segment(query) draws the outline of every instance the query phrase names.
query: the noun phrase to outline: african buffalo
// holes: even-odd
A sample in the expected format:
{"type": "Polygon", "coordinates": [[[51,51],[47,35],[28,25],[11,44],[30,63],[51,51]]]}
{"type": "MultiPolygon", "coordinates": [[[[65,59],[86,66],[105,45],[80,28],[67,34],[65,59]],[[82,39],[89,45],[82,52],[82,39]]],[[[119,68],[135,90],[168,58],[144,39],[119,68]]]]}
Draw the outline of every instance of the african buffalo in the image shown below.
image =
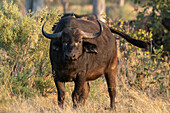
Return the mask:
{"type": "Polygon", "coordinates": [[[57,24],[57,25],[54,29],[54,33],[52,34],[45,32],[44,28],[45,22],[42,28],[42,32],[45,37],[51,39],[50,50],[50,57],[54,79],[58,92],[58,102],[59,106],[63,108],[63,105],[65,97],[65,82],[69,82],[74,81],[75,85],[74,91],[73,91],[72,95],[73,107],[77,108],[76,107],[80,105],[84,105],[87,98],[90,90],[89,81],[96,79],[104,74],[107,82],[110,99],[110,108],[115,109],[116,84],[115,80],[117,67],[117,50],[116,41],[114,36],[111,32],[118,34],[123,37],[129,42],[139,47],[143,48],[148,49],[148,44],[142,41],[133,39],[125,33],[109,28],[107,25],[100,21],[95,19],[91,20],[85,20],[80,18],[76,18],[71,16],[66,16],[61,19],[57,24]]]}

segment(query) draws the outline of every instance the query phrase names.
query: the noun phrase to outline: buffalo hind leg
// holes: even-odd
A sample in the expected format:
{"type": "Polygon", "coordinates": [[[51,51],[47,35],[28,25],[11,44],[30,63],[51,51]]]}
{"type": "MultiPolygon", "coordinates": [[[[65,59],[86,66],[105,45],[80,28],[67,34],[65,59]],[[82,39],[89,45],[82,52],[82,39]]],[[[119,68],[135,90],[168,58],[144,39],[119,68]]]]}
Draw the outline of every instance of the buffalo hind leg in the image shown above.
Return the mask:
{"type": "Polygon", "coordinates": [[[116,75],[116,66],[115,69],[112,69],[106,73],[105,72],[105,77],[107,82],[108,90],[110,98],[110,109],[116,111],[115,103],[116,91],[116,83],[115,79],[116,75]]]}
{"type": "Polygon", "coordinates": [[[59,107],[63,108],[63,105],[65,97],[65,83],[64,82],[60,82],[54,79],[56,87],[57,87],[58,97],[58,103],[59,107]]]}

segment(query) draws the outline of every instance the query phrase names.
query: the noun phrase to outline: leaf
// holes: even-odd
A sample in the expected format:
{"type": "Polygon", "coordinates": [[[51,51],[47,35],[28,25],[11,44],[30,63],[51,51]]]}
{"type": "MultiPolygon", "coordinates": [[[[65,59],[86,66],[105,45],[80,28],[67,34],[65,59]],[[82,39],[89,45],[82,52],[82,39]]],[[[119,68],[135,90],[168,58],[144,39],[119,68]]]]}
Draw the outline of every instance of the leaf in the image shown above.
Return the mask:
{"type": "Polygon", "coordinates": [[[155,84],[157,82],[153,81],[151,82],[149,83],[151,84],[155,84]]]}

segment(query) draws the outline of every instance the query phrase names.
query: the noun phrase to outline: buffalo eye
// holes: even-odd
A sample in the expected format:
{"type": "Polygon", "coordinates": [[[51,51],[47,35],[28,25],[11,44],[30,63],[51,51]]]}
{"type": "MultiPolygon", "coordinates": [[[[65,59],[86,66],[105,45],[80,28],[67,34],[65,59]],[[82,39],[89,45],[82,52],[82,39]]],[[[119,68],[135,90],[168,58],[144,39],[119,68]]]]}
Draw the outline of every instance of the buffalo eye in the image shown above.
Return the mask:
{"type": "Polygon", "coordinates": [[[68,45],[68,42],[63,42],[63,45],[66,46],[68,45]]]}
{"type": "Polygon", "coordinates": [[[57,47],[53,46],[53,50],[55,51],[59,51],[59,47],[57,47]]]}

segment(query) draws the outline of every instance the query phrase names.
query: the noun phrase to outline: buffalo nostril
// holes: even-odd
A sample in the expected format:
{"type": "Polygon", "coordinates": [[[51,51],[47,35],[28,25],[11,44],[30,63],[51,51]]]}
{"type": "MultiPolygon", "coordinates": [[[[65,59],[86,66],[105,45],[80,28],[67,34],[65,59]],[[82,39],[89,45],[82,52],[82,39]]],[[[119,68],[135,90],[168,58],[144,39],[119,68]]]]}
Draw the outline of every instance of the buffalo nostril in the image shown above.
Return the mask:
{"type": "Polygon", "coordinates": [[[65,58],[68,58],[68,55],[65,55],[65,58]]]}
{"type": "Polygon", "coordinates": [[[76,57],[76,55],[74,54],[65,54],[65,59],[68,60],[74,60],[76,57]]]}
{"type": "Polygon", "coordinates": [[[69,55],[65,55],[65,58],[69,59],[71,57],[69,55]]]}

